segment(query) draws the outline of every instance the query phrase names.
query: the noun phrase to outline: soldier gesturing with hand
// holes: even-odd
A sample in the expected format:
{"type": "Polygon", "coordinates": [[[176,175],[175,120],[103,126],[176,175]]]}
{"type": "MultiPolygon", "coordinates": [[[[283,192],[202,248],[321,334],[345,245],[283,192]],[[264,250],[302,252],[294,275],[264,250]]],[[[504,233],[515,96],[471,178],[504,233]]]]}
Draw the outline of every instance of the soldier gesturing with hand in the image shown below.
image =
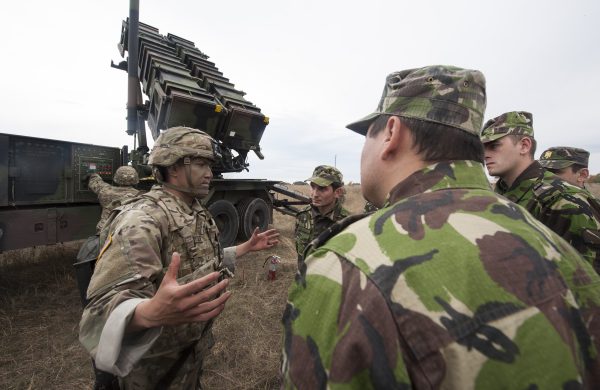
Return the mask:
{"type": "Polygon", "coordinates": [[[209,321],[219,315],[224,308],[225,302],[230,298],[231,292],[224,292],[230,281],[226,279],[219,281],[220,273],[214,272],[181,286],[177,281],[177,275],[180,264],[180,253],[174,252],[169,267],[154,297],[139,304],[136,309],[127,329],[129,331],[136,331],[141,329],[167,325],[178,325],[193,322],[209,321]]]}
{"type": "Polygon", "coordinates": [[[148,159],[158,185],[114,211],[100,235],[101,248],[87,293],[89,302],[84,311],[80,325],[80,341],[93,357],[97,368],[118,375],[120,387],[130,389],[171,388],[199,389],[203,361],[213,344],[212,322],[223,310],[230,293],[225,291],[228,280],[219,281],[219,274],[228,274],[235,269],[236,259],[249,252],[270,248],[278,243],[278,234],[276,230],[255,231],[249,240],[235,247],[221,248],[217,224],[199,200],[208,195],[212,174],[211,166],[217,157],[215,141],[203,131],[185,127],[175,127],[165,131],[158,137],[148,159]]]}

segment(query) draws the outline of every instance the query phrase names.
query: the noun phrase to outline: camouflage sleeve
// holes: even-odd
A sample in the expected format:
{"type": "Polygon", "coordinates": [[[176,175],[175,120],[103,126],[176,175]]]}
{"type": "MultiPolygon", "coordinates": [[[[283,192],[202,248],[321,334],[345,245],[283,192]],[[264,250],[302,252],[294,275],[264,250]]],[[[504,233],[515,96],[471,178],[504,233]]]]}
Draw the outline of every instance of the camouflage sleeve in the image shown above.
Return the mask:
{"type": "Polygon", "coordinates": [[[359,269],[343,258],[333,253],[320,250],[308,257],[305,281],[300,280],[291,287],[283,321],[284,326],[283,369],[284,388],[291,389],[335,388],[339,385],[349,389],[386,388],[410,388],[411,384],[404,361],[398,332],[390,309],[381,293],[359,269]]]}
{"type": "Polygon", "coordinates": [[[160,333],[160,329],[153,329],[133,335],[124,333],[125,327],[138,303],[153,296],[162,278],[164,268],[168,265],[162,263],[161,256],[162,239],[165,227],[151,217],[148,213],[138,209],[131,209],[122,212],[115,220],[110,229],[111,233],[107,238],[100,252],[88,290],[89,303],[84,310],[80,324],[80,340],[92,357],[99,361],[103,370],[117,374],[124,375],[150,346],[160,333]]]}
{"type": "Polygon", "coordinates": [[[310,225],[308,220],[310,217],[309,212],[305,211],[302,211],[296,216],[294,233],[296,249],[299,258],[301,257],[307,245],[310,241],[310,225]]]}
{"type": "Polygon", "coordinates": [[[600,273],[600,206],[596,205],[593,199],[589,199],[582,193],[567,193],[550,206],[552,207],[544,209],[539,219],[565,239],[595,268],[596,272],[600,273]]]}
{"type": "Polygon", "coordinates": [[[89,189],[94,192],[94,193],[99,194],[101,190],[110,186],[109,184],[104,182],[100,175],[99,176],[96,172],[90,176],[90,178],[88,184],[89,189]]]}

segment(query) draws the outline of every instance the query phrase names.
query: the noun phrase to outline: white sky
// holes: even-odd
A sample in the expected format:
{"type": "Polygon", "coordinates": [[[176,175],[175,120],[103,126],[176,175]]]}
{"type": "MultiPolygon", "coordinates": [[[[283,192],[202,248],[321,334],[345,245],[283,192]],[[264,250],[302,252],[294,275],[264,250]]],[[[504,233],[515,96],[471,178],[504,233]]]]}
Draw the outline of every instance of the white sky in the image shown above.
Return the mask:
{"type": "MultiPolygon", "coordinates": [[[[261,143],[265,160],[250,157],[250,172],[241,176],[291,181],[307,179],[316,165],[337,163],[347,181],[360,181],[359,166],[362,137],[345,129],[345,125],[375,110],[388,72],[434,64],[448,64],[480,70],[486,75],[488,100],[485,120],[510,110],[532,111],[539,155],[546,147],[561,145],[579,146],[591,151],[590,172],[600,173],[600,138],[596,135],[598,128],[600,77],[600,3],[596,0],[568,1],[470,1],[424,0],[418,1],[366,0],[266,0],[174,1],[140,0],[140,20],[159,29],[161,34],[172,33],[193,41],[240,90],[271,119],[261,143]]],[[[0,96],[0,132],[112,146],[132,145],[134,139],[125,134],[127,73],[109,67],[110,61],[122,61],[117,49],[122,21],[128,16],[129,1],[108,0],[39,0],[10,3],[0,15],[2,92],[0,96]]]]}

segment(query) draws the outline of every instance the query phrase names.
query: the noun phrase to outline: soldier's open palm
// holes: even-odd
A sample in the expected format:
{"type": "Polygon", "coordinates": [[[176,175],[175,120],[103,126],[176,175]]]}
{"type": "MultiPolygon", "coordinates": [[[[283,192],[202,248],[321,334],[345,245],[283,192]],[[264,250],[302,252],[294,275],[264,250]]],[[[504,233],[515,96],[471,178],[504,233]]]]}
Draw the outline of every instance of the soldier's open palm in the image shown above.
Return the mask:
{"type": "Polygon", "coordinates": [[[229,283],[227,279],[215,284],[219,277],[219,272],[214,272],[203,277],[182,285],[177,282],[177,276],[180,264],[180,254],[174,252],[168,269],[154,297],[147,301],[140,303],[136,309],[135,317],[140,316],[141,324],[145,328],[167,325],[179,325],[185,323],[207,321],[219,315],[224,308],[225,303],[232,293],[224,291],[229,283]]]}

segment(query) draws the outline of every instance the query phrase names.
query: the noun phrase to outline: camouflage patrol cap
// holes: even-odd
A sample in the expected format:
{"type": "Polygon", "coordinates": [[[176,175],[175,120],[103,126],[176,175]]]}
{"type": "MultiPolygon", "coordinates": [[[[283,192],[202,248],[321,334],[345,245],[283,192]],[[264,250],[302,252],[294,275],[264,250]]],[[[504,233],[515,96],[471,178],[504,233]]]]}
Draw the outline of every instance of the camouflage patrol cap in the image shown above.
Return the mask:
{"type": "Polygon", "coordinates": [[[139,183],[139,177],[137,172],[134,167],[128,166],[122,166],[117,169],[113,177],[113,182],[118,185],[124,186],[128,186],[135,185],[139,183]]]}
{"type": "Polygon", "coordinates": [[[343,176],[341,172],[336,168],[331,166],[325,165],[320,165],[315,168],[311,178],[306,180],[322,187],[326,187],[334,183],[341,185],[343,185],[343,176]]]}
{"type": "Polygon", "coordinates": [[[588,165],[590,153],[584,149],[572,147],[566,147],[563,146],[559,147],[552,147],[543,152],[540,157],[539,161],[542,166],[546,168],[556,169],[560,169],[568,167],[574,164],[578,164],[587,167],[588,165]]]}
{"type": "Polygon", "coordinates": [[[487,143],[501,138],[507,135],[526,135],[534,138],[534,131],[532,125],[533,120],[531,113],[523,111],[514,111],[512,112],[508,112],[487,121],[484,126],[480,138],[483,143],[487,143]]]}
{"type": "Polygon", "coordinates": [[[217,145],[213,138],[206,133],[197,129],[186,127],[174,127],[166,130],[159,136],[154,145],[149,157],[149,165],[166,167],[174,164],[180,159],[186,157],[201,157],[213,161],[219,156],[217,145]]]}
{"type": "Polygon", "coordinates": [[[388,75],[379,104],[375,112],[345,127],[363,135],[367,133],[369,126],[381,115],[394,115],[438,123],[454,127],[475,135],[479,135],[486,105],[485,78],[481,72],[452,66],[436,65],[415,69],[411,69],[395,72],[388,75]]]}

